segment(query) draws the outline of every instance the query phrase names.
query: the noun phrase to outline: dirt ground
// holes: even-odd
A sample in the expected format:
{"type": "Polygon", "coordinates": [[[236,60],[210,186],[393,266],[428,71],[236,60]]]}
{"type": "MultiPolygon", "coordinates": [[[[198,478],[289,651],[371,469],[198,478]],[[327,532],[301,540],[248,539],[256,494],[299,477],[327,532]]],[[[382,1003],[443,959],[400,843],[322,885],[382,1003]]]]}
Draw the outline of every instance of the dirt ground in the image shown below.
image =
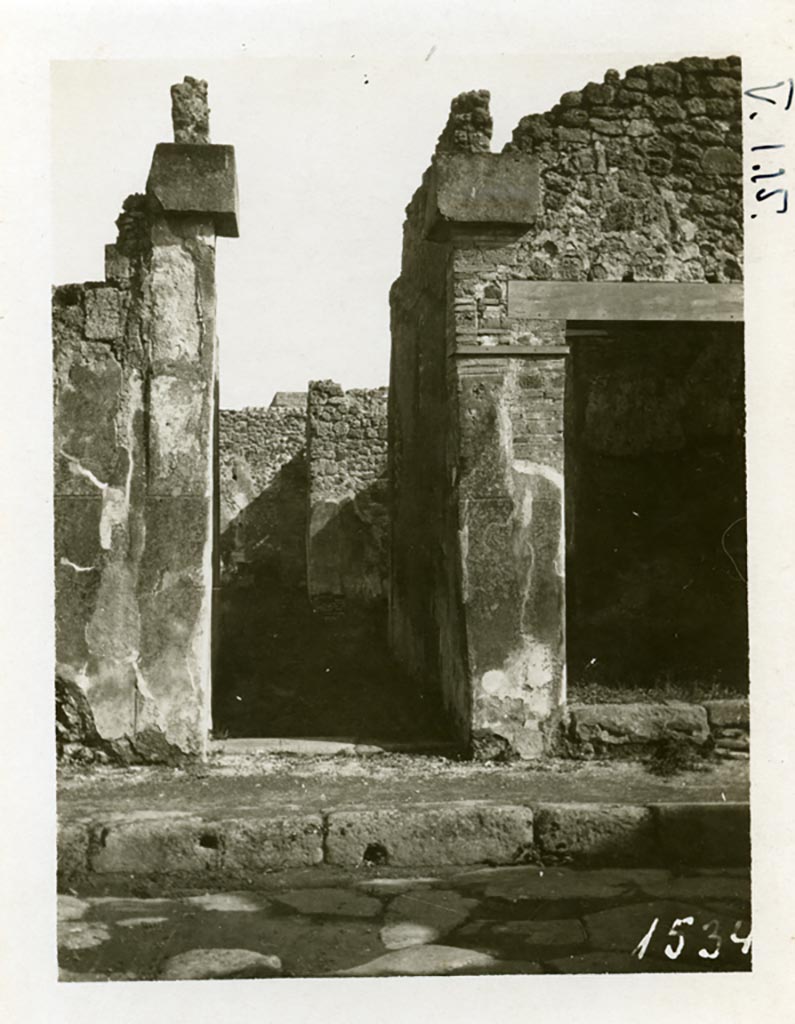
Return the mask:
{"type": "Polygon", "coordinates": [[[280,754],[218,755],[205,764],[184,768],[146,767],[114,768],[60,768],[58,787],[59,813],[63,816],[136,810],[142,806],[163,811],[201,808],[205,811],[243,812],[299,806],[311,809],[360,804],[443,803],[454,800],[493,800],[507,803],[574,802],[651,804],[661,802],[741,802],[749,800],[748,762],[705,763],[702,770],[682,772],[666,779],[654,775],[641,763],[550,761],[542,765],[520,762],[504,765],[475,764],[438,757],[388,753],[368,756],[341,754],[333,757],[280,754]]]}

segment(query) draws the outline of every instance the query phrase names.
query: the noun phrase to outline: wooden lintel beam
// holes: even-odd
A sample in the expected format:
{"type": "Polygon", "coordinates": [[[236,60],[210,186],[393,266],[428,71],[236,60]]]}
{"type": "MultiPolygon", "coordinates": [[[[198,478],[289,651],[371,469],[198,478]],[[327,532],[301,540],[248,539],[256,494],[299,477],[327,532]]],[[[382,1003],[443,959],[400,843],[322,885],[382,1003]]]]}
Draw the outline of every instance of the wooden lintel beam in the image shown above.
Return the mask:
{"type": "Polygon", "coordinates": [[[743,318],[743,283],[710,284],[701,282],[685,283],[655,282],[558,282],[517,280],[508,282],[508,316],[522,319],[585,321],[718,321],[741,322],[743,318]]]}

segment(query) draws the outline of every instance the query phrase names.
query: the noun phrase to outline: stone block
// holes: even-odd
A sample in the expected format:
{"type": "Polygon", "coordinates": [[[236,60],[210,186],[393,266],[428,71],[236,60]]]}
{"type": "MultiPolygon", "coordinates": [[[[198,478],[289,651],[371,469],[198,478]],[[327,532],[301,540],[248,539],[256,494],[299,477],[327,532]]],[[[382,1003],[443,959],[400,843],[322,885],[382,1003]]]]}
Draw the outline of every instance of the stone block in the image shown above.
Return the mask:
{"type": "Polygon", "coordinates": [[[649,90],[655,93],[675,93],[679,91],[681,87],[681,76],[677,71],[664,65],[654,65],[649,68],[648,76],[649,90]]]}
{"type": "Polygon", "coordinates": [[[147,194],[155,198],[166,215],[175,216],[185,215],[194,216],[209,215],[213,221],[217,236],[238,237],[238,202],[234,147],[227,145],[206,145],[187,143],[161,143],[156,146],[146,186],[147,194]]]}
{"type": "Polygon", "coordinates": [[[209,430],[210,408],[207,385],[202,381],[167,375],[154,377],[151,385],[150,402],[150,461],[149,494],[155,496],[191,495],[201,497],[209,496],[211,489],[209,457],[209,430]]]}
{"type": "Polygon", "coordinates": [[[432,235],[443,234],[445,225],[451,223],[528,225],[535,220],[540,208],[538,165],[534,158],[515,153],[499,154],[442,154],[434,158],[429,192],[425,228],[426,234],[432,235]]]}
{"type": "Polygon", "coordinates": [[[653,816],[647,808],[626,805],[578,804],[540,805],[535,809],[535,830],[537,846],[544,859],[571,861],[579,864],[637,866],[653,864],[657,858],[655,829],[653,816]]]}
{"type": "Polygon", "coordinates": [[[119,251],[115,244],[109,244],[105,246],[105,254],[104,263],[106,280],[113,283],[123,285],[129,282],[132,273],[132,269],[130,259],[119,251]]]}
{"type": "Polygon", "coordinates": [[[288,868],[314,866],[323,862],[323,821],[320,815],[295,813],[268,818],[239,819],[224,821],[219,827],[223,829],[224,870],[227,875],[247,875],[253,872],[280,870],[288,868]]]}
{"type": "Polygon", "coordinates": [[[140,622],[140,644],[138,662],[138,729],[151,728],[164,733],[166,742],[192,754],[200,753],[205,739],[204,698],[209,684],[210,662],[210,606],[208,586],[195,585],[187,579],[165,573],[162,585],[155,591],[139,594],[140,622]]]}
{"type": "Polygon", "coordinates": [[[714,728],[748,728],[750,721],[750,705],[748,699],[723,699],[706,701],[703,703],[710,726],[714,728]]]}
{"type": "Polygon", "coordinates": [[[86,625],[91,619],[96,606],[101,582],[101,555],[99,530],[102,511],[102,500],[98,498],[66,496],[54,498],[55,552],[55,603],[56,663],[69,674],[68,665],[74,673],[89,659],[86,637],[86,625]]]}
{"type": "Polygon", "coordinates": [[[658,705],[646,704],[617,704],[573,705],[569,706],[569,727],[572,738],[579,743],[590,743],[604,750],[616,750],[654,743],[665,738],[673,737],[702,744],[708,740],[710,733],[706,713],[701,706],[671,703],[658,705]]]}
{"type": "Polygon", "coordinates": [[[151,339],[151,346],[153,370],[156,375],[178,372],[187,375],[195,375],[201,368],[208,377],[212,372],[213,339],[207,337],[207,325],[202,321],[206,311],[199,306],[212,298],[212,289],[202,288],[201,257],[206,255],[203,248],[196,247],[191,251],[181,243],[180,237],[163,229],[162,243],[153,247],[150,262],[150,272],[147,278],[148,315],[146,329],[151,339]]]}
{"type": "Polygon", "coordinates": [[[57,836],[57,873],[59,889],[68,888],[73,882],[81,879],[87,874],[89,867],[89,822],[59,822],[57,836]]]}
{"type": "Polygon", "coordinates": [[[711,174],[742,175],[742,159],[740,154],[725,146],[708,147],[704,153],[702,160],[702,168],[705,173],[711,174]]]}
{"type": "Polygon", "coordinates": [[[465,865],[485,862],[507,864],[517,862],[533,848],[533,814],[529,808],[512,805],[483,804],[473,802],[447,806],[417,805],[400,808],[356,808],[333,811],[328,816],[327,863],[357,867],[367,860],[394,866],[449,865],[465,865]]]}
{"type": "Polygon", "coordinates": [[[750,809],[747,803],[726,803],[718,804],[672,804],[656,805],[652,809],[656,819],[660,846],[667,863],[676,866],[682,864],[702,867],[747,866],[750,862],[750,809]]]}
{"type": "Polygon", "coordinates": [[[122,334],[123,328],[122,306],[121,293],[114,287],[86,288],[85,297],[85,309],[86,315],[85,328],[86,338],[93,340],[114,340],[122,334]]]}
{"type": "Polygon", "coordinates": [[[94,826],[89,859],[91,870],[96,873],[152,874],[203,873],[220,867],[220,841],[216,829],[199,818],[188,815],[152,811],[94,826]]]}
{"type": "Polygon", "coordinates": [[[85,351],[73,354],[68,374],[56,375],[55,386],[54,435],[55,457],[55,493],[59,495],[78,494],[98,496],[105,484],[122,485],[127,472],[129,453],[119,442],[123,434],[117,423],[125,398],[131,410],[138,400],[129,378],[107,345],[95,344],[85,346],[85,351]]]}
{"type": "Polygon", "coordinates": [[[210,529],[211,511],[209,498],[186,495],[178,497],[149,497],[145,505],[145,545],[139,571],[138,584],[141,592],[152,592],[163,586],[164,579],[174,580],[178,579],[196,586],[209,585],[210,559],[207,549],[210,529]]]}

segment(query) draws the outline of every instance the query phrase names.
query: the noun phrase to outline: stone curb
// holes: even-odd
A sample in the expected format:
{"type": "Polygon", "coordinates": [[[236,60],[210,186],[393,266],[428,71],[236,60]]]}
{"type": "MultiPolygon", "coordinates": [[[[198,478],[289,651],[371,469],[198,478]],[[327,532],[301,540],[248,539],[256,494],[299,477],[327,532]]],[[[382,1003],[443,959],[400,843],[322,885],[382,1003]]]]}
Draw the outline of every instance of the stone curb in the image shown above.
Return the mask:
{"type": "Polygon", "coordinates": [[[199,815],[151,812],[60,822],[58,834],[58,876],[62,888],[80,880],[142,876],[152,879],[165,876],[211,879],[217,886],[227,880],[251,880],[259,874],[294,868],[328,865],[354,868],[369,865],[425,867],[535,863],[583,866],[747,866],[750,859],[750,813],[748,803],[683,803],[642,806],[619,804],[548,804],[522,805],[477,801],[386,807],[348,807],[314,813],[292,813],[251,818],[203,818],[199,815]]]}

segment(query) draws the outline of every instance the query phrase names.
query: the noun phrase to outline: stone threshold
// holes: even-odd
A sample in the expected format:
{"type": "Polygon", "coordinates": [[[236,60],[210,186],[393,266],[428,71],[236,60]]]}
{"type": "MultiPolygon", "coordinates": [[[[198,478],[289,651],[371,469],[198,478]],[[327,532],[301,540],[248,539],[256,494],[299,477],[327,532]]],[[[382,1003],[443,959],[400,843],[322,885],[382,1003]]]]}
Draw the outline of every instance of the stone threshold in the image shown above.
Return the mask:
{"type": "Polygon", "coordinates": [[[59,886],[63,889],[87,883],[142,878],[152,881],[195,879],[219,887],[255,882],[262,874],[303,867],[426,867],[522,864],[637,867],[746,867],[750,861],[750,816],[748,802],[643,804],[543,803],[514,804],[463,800],[444,804],[342,807],[309,813],[299,808],[234,816],[155,810],[99,815],[61,821],[58,836],[59,886]]]}
{"type": "Polygon", "coordinates": [[[331,756],[348,754],[358,756],[377,755],[387,753],[400,753],[424,755],[453,756],[460,752],[460,745],[453,742],[431,740],[412,742],[385,741],[377,739],[363,740],[352,738],[323,738],[238,737],[211,740],[208,745],[208,756],[220,755],[257,754],[285,754],[315,756],[331,756]]]}

